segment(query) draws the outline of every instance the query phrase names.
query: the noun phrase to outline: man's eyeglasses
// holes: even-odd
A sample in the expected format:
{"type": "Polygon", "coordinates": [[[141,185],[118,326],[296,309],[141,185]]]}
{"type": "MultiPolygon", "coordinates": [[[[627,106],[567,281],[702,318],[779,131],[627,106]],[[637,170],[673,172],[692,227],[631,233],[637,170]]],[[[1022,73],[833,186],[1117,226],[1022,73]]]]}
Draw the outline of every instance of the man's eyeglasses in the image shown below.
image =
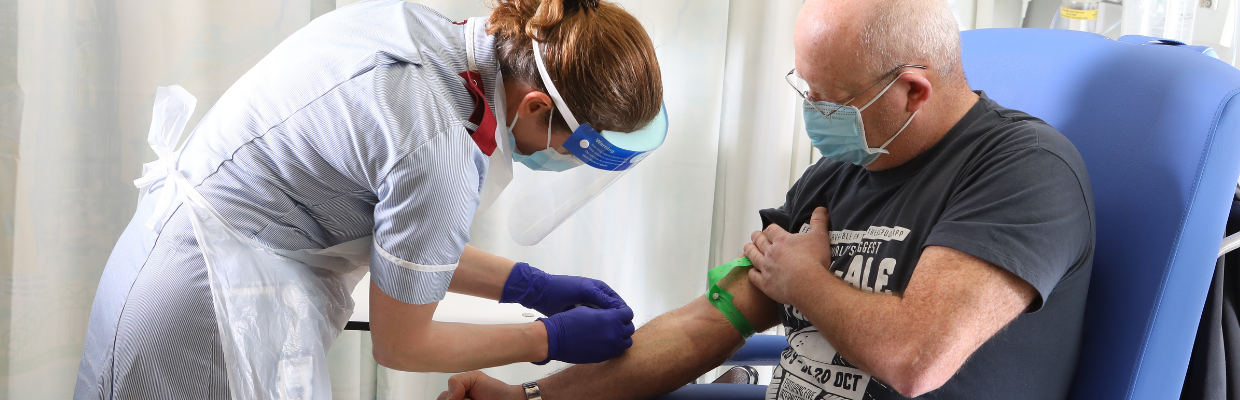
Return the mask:
{"type": "Polygon", "coordinates": [[[928,69],[928,67],[920,65],[902,65],[897,67],[880,77],[872,85],[840,105],[838,105],[829,113],[825,112],[816,105],[814,101],[809,99],[809,95],[808,91],[802,91],[797,85],[794,79],[804,81],[798,76],[794,76],[796,72],[795,68],[791,70],[786,74],[785,79],[803,99],[825,117],[828,118],[840,109],[849,104],[897,72],[905,68],[909,68],[928,69]]]}

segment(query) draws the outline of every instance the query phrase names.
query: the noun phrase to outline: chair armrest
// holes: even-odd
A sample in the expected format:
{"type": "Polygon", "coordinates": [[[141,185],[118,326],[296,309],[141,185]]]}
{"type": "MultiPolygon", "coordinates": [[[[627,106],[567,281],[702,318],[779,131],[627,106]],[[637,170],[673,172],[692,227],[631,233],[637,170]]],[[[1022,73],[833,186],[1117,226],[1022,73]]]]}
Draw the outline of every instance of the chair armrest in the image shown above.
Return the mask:
{"type": "MultiPolygon", "coordinates": [[[[766,397],[767,386],[763,385],[716,383],[709,384],[695,384],[687,385],[673,392],[657,397],[651,400],[760,400],[766,397]]],[[[731,357],[723,365],[761,365],[772,366],[778,364],[782,351],[789,346],[785,336],[779,335],[767,335],[760,334],[750,337],[742,347],[731,357]]]]}
{"type": "Polygon", "coordinates": [[[1231,251],[1235,250],[1240,247],[1240,233],[1237,233],[1227,237],[1223,240],[1219,255],[1221,257],[1231,251]]]}
{"type": "Polygon", "coordinates": [[[695,384],[687,385],[671,393],[656,397],[650,400],[761,400],[765,398],[767,386],[761,385],[737,384],[695,384]]]}
{"type": "Polygon", "coordinates": [[[741,349],[736,352],[733,356],[723,363],[723,365],[752,365],[772,366],[778,364],[783,350],[788,347],[788,343],[783,335],[767,335],[759,334],[753,336],[748,339],[741,349]]]}

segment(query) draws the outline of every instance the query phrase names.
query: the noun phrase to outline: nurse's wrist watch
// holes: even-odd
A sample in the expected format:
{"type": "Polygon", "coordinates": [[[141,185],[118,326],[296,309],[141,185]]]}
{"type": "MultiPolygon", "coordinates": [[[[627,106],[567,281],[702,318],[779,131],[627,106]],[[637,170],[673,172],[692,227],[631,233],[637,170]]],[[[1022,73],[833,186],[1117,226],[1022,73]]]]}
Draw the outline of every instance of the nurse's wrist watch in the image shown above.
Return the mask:
{"type": "Polygon", "coordinates": [[[542,400],[541,392],[538,385],[536,381],[531,381],[522,384],[522,388],[524,393],[527,400],[542,400]]]}

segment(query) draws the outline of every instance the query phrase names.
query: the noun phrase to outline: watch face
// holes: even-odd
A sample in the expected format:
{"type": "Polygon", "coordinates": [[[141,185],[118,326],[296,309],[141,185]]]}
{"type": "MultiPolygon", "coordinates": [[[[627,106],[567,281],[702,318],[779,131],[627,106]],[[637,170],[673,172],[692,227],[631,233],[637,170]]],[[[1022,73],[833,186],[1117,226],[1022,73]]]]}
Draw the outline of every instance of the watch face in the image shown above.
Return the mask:
{"type": "Polygon", "coordinates": [[[527,400],[541,400],[541,394],[538,386],[536,382],[527,382],[522,384],[527,400]]]}

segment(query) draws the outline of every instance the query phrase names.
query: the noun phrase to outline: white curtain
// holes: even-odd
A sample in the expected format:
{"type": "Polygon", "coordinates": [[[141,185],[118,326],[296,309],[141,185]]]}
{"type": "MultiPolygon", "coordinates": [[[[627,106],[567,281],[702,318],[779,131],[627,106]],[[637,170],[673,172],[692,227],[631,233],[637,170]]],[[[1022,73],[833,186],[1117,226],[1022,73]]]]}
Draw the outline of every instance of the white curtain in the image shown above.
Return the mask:
{"type": "Polygon", "coordinates": [[[145,141],[155,86],[177,83],[186,87],[202,101],[198,118],[236,78],[279,42],[311,19],[317,3],[234,0],[171,0],[149,1],[84,0],[0,0],[0,319],[1,396],[11,399],[66,399],[71,397],[90,309],[103,265],[136,206],[136,191],[131,182],[138,176],[141,164],[154,158],[145,141]]]}
{"type": "MultiPolygon", "coordinates": [[[[145,142],[155,86],[180,84],[200,99],[193,126],[230,85],[280,41],[315,17],[346,3],[327,0],[0,0],[0,390],[0,399],[66,399],[71,397],[89,311],[104,263],[136,206],[135,180],[142,164],[155,158],[145,142]]],[[[627,0],[619,2],[642,21],[658,48],[672,128],[665,146],[536,247],[518,247],[507,236],[505,199],[474,224],[473,245],[557,273],[583,275],[606,280],[630,302],[640,323],[686,303],[704,291],[704,270],[737,255],[749,232],[759,227],[756,209],[780,205],[789,182],[810,162],[809,147],[793,128],[799,124],[796,98],[782,78],[792,66],[791,25],[801,1],[627,0]]],[[[331,351],[332,379],[337,399],[433,399],[444,387],[447,375],[399,373],[374,365],[368,335],[346,331],[331,351]]],[[[487,15],[483,1],[436,0],[424,2],[453,19],[487,15]]],[[[540,377],[557,367],[522,364],[488,371],[511,383],[540,377]]],[[[514,186],[526,178],[519,167],[514,186]]]]}
{"type": "Polygon", "coordinates": [[[732,1],[729,13],[723,100],[721,104],[719,151],[717,159],[714,193],[711,249],[709,265],[719,265],[737,257],[749,239],[750,233],[762,227],[756,210],[782,205],[787,190],[811,160],[811,149],[801,123],[800,99],[784,77],[793,67],[792,25],[801,5],[801,1],[732,1]]]}

